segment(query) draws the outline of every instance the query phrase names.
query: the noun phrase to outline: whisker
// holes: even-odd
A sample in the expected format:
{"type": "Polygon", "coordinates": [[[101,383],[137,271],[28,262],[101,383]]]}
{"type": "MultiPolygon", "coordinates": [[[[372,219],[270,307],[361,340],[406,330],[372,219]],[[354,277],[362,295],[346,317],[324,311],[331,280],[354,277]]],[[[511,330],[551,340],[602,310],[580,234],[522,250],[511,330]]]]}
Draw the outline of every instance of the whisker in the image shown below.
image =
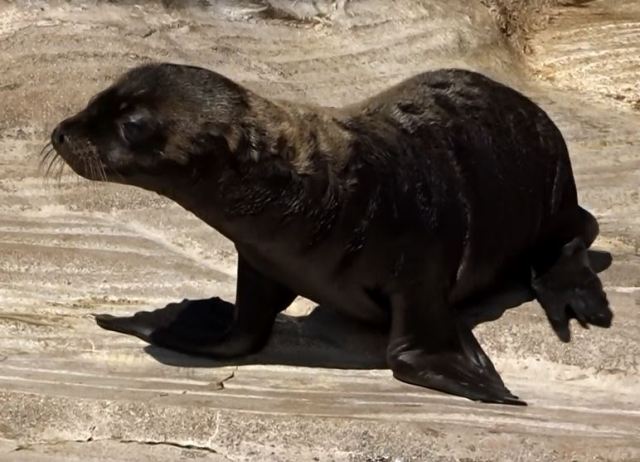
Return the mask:
{"type": "Polygon", "coordinates": [[[95,190],[97,186],[95,182],[96,178],[96,169],[95,160],[93,156],[86,158],[85,170],[88,170],[89,176],[89,177],[92,181],[90,185],[91,188],[95,190]]]}
{"type": "Polygon", "coordinates": [[[45,151],[53,149],[53,146],[51,142],[49,142],[45,144],[39,153],[38,156],[42,156],[45,151]]]}
{"type": "Polygon", "coordinates": [[[47,143],[40,151],[39,150],[38,157],[45,157],[55,150],[51,143],[47,143]]]}
{"type": "Polygon", "coordinates": [[[56,181],[58,187],[59,185],[60,187],[60,180],[58,174],[59,166],[61,162],[63,162],[61,158],[57,156],[53,159],[50,170],[51,174],[51,178],[56,181]]]}
{"type": "Polygon", "coordinates": [[[86,157],[87,156],[82,156],[83,171],[84,169],[85,173],[87,169],[88,171],[88,165],[91,165],[86,157]]]}
{"type": "Polygon", "coordinates": [[[95,167],[96,179],[100,181],[106,181],[106,172],[104,171],[104,167],[100,161],[99,160],[99,159],[94,157],[93,159],[93,163],[95,167]]]}
{"type": "Polygon", "coordinates": [[[40,158],[53,148],[52,144],[51,142],[47,142],[38,152],[34,150],[35,151],[30,151],[27,157],[27,158],[30,162],[35,160],[36,159],[40,158]]]}
{"type": "Polygon", "coordinates": [[[100,168],[101,179],[106,182],[107,181],[107,177],[105,168],[103,164],[101,163],[99,164],[100,168]]]}
{"type": "Polygon", "coordinates": [[[66,163],[62,158],[58,157],[59,159],[59,167],[57,173],[57,178],[58,184],[59,186],[62,182],[62,178],[64,170],[66,166],[66,163]]]}
{"type": "Polygon", "coordinates": [[[47,162],[48,161],[50,160],[51,154],[50,152],[46,154],[39,160],[38,167],[38,169],[41,171],[47,162]]]}
{"type": "Polygon", "coordinates": [[[90,176],[91,179],[95,179],[95,168],[93,159],[88,159],[89,172],[90,176]]]}
{"type": "Polygon", "coordinates": [[[46,160],[46,162],[42,162],[40,166],[40,170],[42,174],[43,181],[48,184],[56,179],[56,175],[54,174],[55,168],[58,163],[63,161],[59,156],[55,155],[53,156],[49,156],[46,160]]]}
{"type": "Polygon", "coordinates": [[[45,172],[45,176],[49,176],[50,173],[53,166],[60,158],[57,154],[53,156],[48,165],[45,172]]]}
{"type": "Polygon", "coordinates": [[[41,163],[49,157],[54,150],[52,147],[51,149],[49,149],[45,152],[46,151],[41,151],[41,153],[39,155],[40,159],[40,163],[41,163]]]}
{"type": "Polygon", "coordinates": [[[52,148],[43,155],[40,160],[39,164],[39,168],[42,169],[47,162],[47,161],[52,160],[50,159],[52,155],[56,158],[57,154],[53,148],[52,148]]]}

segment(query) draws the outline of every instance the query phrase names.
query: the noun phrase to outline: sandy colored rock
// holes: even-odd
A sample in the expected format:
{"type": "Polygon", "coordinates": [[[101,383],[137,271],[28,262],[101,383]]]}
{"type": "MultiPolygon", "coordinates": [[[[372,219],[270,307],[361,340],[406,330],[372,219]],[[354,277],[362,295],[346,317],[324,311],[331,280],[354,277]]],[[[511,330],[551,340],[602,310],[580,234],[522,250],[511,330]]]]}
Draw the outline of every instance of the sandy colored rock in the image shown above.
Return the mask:
{"type": "Polygon", "coordinates": [[[36,1],[0,3],[0,442],[0,461],[200,460],[349,461],[495,461],[640,460],[640,151],[635,42],[639,33],[640,13],[633,0],[571,2],[543,13],[553,18],[544,29],[527,35],[530,54],[506,38],[495,15],[479,2],[459,0],[317,2],[315,14],[307,2],[278,2],[242,1],[198,2],[185,9],[173,2],[36,1]],[[399,383],[383,367],[384,335],[355,328],[346,321],[308,314],[314,305],[301,299],[278,323],[268,349],[238,366],[179,355],[97,328],[90,315],[99,311],[120,314],[158,307],[183,298],[234,297],[235,257],[233,245],[185,211],[160,197],[128,187],[92,184],[66,172],[59,179],[44,179],[36,158],[55,123],[76,110],[124,69],[150,59],[182,62],[210,67],[266,95],[333,106],[354,102],[418,72],[448,65],[477,69],[521,89],[546,109],[567,137],[582,203],[599,218],[602,233],[596,245],[614,253],[615,264],[602,276],[616,315],[612,329],[576,330],[572,344],[558,343],[540,309],[534,302],[510,311],[501,319],[475,330],[511,390],[529,402],[527,409],[479,404],[399,383]]]}

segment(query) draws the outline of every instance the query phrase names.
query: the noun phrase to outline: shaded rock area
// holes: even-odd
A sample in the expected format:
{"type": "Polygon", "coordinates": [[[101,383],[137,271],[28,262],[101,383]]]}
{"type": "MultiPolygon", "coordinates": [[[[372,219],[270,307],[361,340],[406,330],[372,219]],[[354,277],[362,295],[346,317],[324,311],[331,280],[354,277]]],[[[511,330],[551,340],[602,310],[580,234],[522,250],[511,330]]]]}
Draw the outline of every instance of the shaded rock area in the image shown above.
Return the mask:
{"type": "Polygon", "coordinates": [[[337,461],[640,461],[640,154],[638,98],[640,11],[636,0],[547,1],[489,0],[214,1],[0,1],[0,461],[212,460],[337,461]],[[529,408],[484,405],[395,382],[383,362],[384,333],[371,332],[317,310],[302,298],[278,322],[267,350],[236,365],[193,358],[154,348],[128,337],[98,329],[91,313],[126,314],[187,298],[234,297],[235,254],[230,243],[181,208],[158,196],[123,186],[91,184],[67,171],[44,178],[37,157],[55,123],[76,110],[126,68],[150,60],[183,62],[212,68],[267,96],[334,106],[355,102],[420,71],[451,65],[482,71],[525,92],[546,109],[567,138],[582,203],[598,217],[602,233],[595,246],[614,253],[614,265],[602,276],[616,315],[612,329],[575,330],[572,344],[558,343],[538,305],[530,303],[506,313],[500,320],[479,326],[475,331],[511,390],[529,402],[529,408]]]}

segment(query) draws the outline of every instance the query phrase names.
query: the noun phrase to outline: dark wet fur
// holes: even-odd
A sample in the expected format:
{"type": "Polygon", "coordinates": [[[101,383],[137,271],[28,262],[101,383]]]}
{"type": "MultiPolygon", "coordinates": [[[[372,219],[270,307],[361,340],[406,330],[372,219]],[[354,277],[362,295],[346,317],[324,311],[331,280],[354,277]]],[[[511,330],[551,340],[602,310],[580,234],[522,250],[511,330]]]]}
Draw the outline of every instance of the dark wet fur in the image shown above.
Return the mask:
{"type": "Polygon", "coordinates": [[[493,318],[501,310],[477,308],[485,302],[500,307],[535,297],[541,303],[556,333],[565,341],[572,316],[583,325],[610,326],[612,314],[596,273],[609,257],[592,257],[588,250],[599,230],[595,218],[579,206],[568,153],[560,131],[539,107],[516,91],[474,72],[450,69],[420,74],[360,104],[340,109],[322,109],[266,100],[213,72],[187,66],[153,65],[132,70],[111,88],[97,96],[87,109],[59,125],[54,137],[66,134],[71,141],[56,146],[75,171],[87,177],[136,185],[168,196],[234,241],[239,252],[238,283],[235,304],[219,301],[199,305],[197,310],[186,304],[129,318],[98,317],[101,327],[139,336],[152,343],[185,352],[216,357],[236,357],[259,350],[268,339],[275,316],[300,294],[358,320],[390,329],[387,362],[399,380],[481,401],[523,405],[508,389],[471,332],[472,319],[493,318]],[[134,144],[107,127],[141,119],[145,143],[134,144]],[[94,147],[84,154],[102,162],[102,176],[78,162],[81,142],[94,147]],[[229,320],[224,329],[204,319],[202,308],[229,320]]]}

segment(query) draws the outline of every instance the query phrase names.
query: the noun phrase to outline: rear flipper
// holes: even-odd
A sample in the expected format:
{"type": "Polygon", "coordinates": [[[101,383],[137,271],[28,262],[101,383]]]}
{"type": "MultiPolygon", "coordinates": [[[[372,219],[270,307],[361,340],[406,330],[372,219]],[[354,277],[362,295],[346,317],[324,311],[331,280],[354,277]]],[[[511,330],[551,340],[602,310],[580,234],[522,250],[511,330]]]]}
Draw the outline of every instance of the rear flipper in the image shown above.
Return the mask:
{"type": "Polygon", "coordinates": [[[552,327],[562,342],[570,341],[569,319],[574,318],[586,329],[590,325],[602,327],[610,327],[613,316],[605,293],[595,270],[600,266],[608,266],[611,261],[610,255],[603,251],[597,256],[597,260],[590,259],[583,238],[576,238],[563,246],[559,259],[547,270],[542,274],[532,276],[531,285],[539,302],[542,306],[552,327]]]}
{"type": "Polygon", "coordinates": [[[404,382],[464,397],[476,401],[505,404],[526,405],[507,389],[491,361],[482,349],[467,325],[455,319],[455,311],[441,300],[437,301],[434,296],[429,304],[420,301],[425,299],[424,289],[414,290],[413,294],[410,292],[399,295],[392,302],[392,322],[387,355],[388,363],[393,372],[395,378],[404,382]]]}
{"type": "MultiPolygon", "coordinates": [[[[531,281],[512,279],[503,282],[492,291],[485,294],[481,297],[464,301],[456,307],[460,320],[471,328],[485,322],[497,320],[508,309],[513,308],[532,300],[536,299],[536,294],[531,286],[531,281]]],[[[608,269],[612,262],[611,254],[605,251],[589,249],[587,253],[589,265],[596,274],[608,269]]]]}

